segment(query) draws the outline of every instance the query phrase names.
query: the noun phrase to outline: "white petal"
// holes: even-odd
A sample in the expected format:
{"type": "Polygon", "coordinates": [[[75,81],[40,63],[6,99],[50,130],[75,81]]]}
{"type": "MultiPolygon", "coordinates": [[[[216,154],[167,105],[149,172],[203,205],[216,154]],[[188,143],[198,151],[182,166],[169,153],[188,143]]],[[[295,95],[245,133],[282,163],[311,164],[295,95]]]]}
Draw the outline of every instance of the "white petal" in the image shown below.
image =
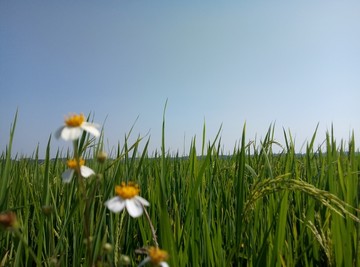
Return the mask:
{"type": "Polygon", "coordinates": [[[151,261],[149,260],[151,260],[149,256],[147,257],[137,266],[140,267],[144,265],[149,262],[151,261]]]}
{"type": "Polygon", "coordinates": [[[67,169],[66,171],[62,173],[62,178],[64,183],[70,183],[72,179],[74,172],[74,170],[72,169],[67,169]]]}
{"type": "Polygon", "coordinates": [[[169,267],[169,264],[168,263],[163,261],[164,262],[160,262],[160,266],[165,267],[169,267]]]}
{"type": "Polygon", "coordinates": [[[135,196],[134,198],[139,201],[142,205],[147,206],[151,205],[150,204],[148,201],[140,196],[135,196]]]}
{"type": "Polygon", "coordinates": [[[139,201],[135,201],[137,200],[133,198],[131,199],[126,199],[125,201],[127,210],[130,216],[134,218],[141,216],[143,212],[143,208],[139,201]]]}
{"type": "Polygon", "coordinates": [[[95,172],[90,168],[86,166],[81,166],[80,169],[81,175],[85,178],[89,177],[90,176],[95,174],[95,172]]]}
{"type": "Polygon", "coordinates": [[[66,141],[70,140],[74,140],[78,139],[81,135],[82,133],[82,129],[79,127],[70,127],[64,126],[61,132],[61,137],[66,141]]]}
{"type": "Polygon", "coordinates": [[[92,134],[96,137],[99,137],[100,136],[100,132],[99,131],[96,127],[96,125],[91,123],[85,122],[83,122],[80,127],[84,130],[92,134]]]}
{"type": "Polygon", "coordinates": [[[110,210],[115,213],[117,213],[124,209],[125,205],[125,201],[119,197],[115,197],[105,202],[105,206],[110,210]]]}
{"type": "Polygon", "coordinates": [[[59,128],[55,133],[55,136],[58,140],[61,136],[62,130],[63,130],[65,126],[63,126],[59,128]]]}

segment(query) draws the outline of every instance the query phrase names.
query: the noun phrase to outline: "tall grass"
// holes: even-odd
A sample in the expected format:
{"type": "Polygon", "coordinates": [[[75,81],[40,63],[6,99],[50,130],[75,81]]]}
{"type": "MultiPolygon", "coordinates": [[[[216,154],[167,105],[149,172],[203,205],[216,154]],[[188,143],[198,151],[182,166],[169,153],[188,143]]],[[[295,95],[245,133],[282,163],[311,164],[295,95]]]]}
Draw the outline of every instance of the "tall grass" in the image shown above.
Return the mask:
{"type": "Polygon", "coordinates": [[[135,266],[144,259],[141,249],[154,244],[154,237],[146,217],[132,218],[125,212],[113,214],[103,204],[114,195],[114,186],[124,181],[134,181],[140,185],[141,195],[150,202],[147,212],[156,232],[157,243],[170,254],[168,263],[173,266],[360,266],[359,154],[356,150],[353,134],[346,147],[344,142],[337,144],[332,131],[326,134],[324,146],[314,148],[315,132],[304,154],[296,154],[291,134],[284,132],[285,142],[281,153],[273,153],[273,147],[279,145],[274,138],[274,126],[270,127],[263,140],[246,143],[246,128],[244,124],[240,144],[235,144],[232,155],[222,155],[221,149],[220,131],[213,141],[207,143],[205,124],[201,142],[203,150],[198,154],[195,137],[188,149],[188,157],[166,153],[166,128],[164,116],[162,144],[160,151],[149,155],[147,148],[150,140],[140,139],[131,144],[127,135],[111,156],[102,163],[97,160],[97,156],[103,149],[103,135],[96,140],[84,134],[77,144],[80,153],[87,158],[87,165],[96,171],[96,175],[84,181],[85,202],[82,202],[81,191],[75,178],[70,184],[64,184],[60,178],[66,168],[65,159],[72,155],[57,152],[55,158],[50,158],[50,144],[54,141],[50,136],[44,160],[39,160],[37,147],[32,158],[11,157],[11,148],[16,122],[15,116],[6,150],[0,156],[0,213],[12,211],[17,215],[18,228],[0,230],[0,266],[135,266]],[[143,151],[139,152],[139,143],[145,143],[143,151]]]}

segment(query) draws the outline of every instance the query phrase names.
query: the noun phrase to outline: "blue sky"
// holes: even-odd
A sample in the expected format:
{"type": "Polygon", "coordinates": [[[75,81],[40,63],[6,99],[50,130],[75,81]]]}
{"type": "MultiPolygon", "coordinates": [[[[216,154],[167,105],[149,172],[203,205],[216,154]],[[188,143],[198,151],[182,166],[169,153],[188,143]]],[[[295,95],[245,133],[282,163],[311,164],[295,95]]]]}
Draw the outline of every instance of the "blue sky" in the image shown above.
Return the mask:
{"type": "MultiPolygon", "coordinates": [[[[356,136],[360,136],[360,87],[360,1],[296,1],[143,1],[139,0],[77,1],[13,1],[0,0],[0,151],[4,151],[9,137],[9,130],[17,108],[19,113],[12,153],[31,155],[39,143],[40,155],[44,155],[48,138],[63,122],[64,116],[72,112],[95,115],[94,121],[104,125],[106,145],[108,149],[122,141],[138,116],[131,139],[150,133],[150,152],[160,148],[162,113],[167,99],[166,122],[166,148],[172,152],[187,153],[192,137],[196,136],[200,146],[204,120],[207,128],[207,140],[213,140],[220,126],[224,153],[230,153],[241,137],[242,128],[245,122],[247,140],[262,139],[271,123],[275,123],[276,139],[283,144],[282,128],[291,131],[298,150],[310,138],[319,122],[317,143],[321,143],[333,123],[336,138],[347,140],[352,130],[356,136]]],[[[57,148],[64,149],[69,144],[53,138],[51,148],[53,156],[57,148]]]]}

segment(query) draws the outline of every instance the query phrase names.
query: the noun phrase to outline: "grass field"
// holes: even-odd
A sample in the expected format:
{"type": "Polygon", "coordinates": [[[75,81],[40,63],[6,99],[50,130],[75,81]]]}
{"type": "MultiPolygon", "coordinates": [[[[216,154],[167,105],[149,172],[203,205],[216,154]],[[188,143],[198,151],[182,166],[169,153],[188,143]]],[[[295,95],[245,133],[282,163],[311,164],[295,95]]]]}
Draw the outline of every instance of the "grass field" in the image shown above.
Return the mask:
{"type": "Polygon", "coordinates": [[[281,153],[273,153],[272,149],[279,146],[273,136],[274,128],[270,127],[263,140],[247,143],[245,125],[239,144],[235,144],[232,155],[222,155],[219,135],[211,143],[205,143],[205,126],[203,140],[193,140],[188,150],[188,158],[169,154],[164,150],[166,138],[164,119],[162,147],[150,157],[146,149],[151,140],[142,139],[130,144],[127,136],[116,149],[111,157],[97,159],[103,148],[104,132],[97,138],[84,131],[80,138],[73,141],[74,150],[50,159],[50,143],[56,141],[50,138],[44,161],[39,160],[37,150],[31,158],[18,158],[11,154],[12,139],[16,126],[16,117],[10,133],[7,149],[1,153],[0,162],[0,266],[136,266],[146,258],[149,246],[158,247],[168,252],[169,257],[162,259],[172,266],[360,266],[360,228],[359,177],[360,155],[356,150],[353,136],[346,142],[336,143],[331,132],[324,136],[325,143],[320,147],[314,147],[315,133],[310,139],[303,154],[296,154],[291,134],[284,131],[285,142],[281,153]],[[150,203],[143,214],[135,219],[126,210],[115,214],[103,204],[115,196],[115,186],[130,181],[139,184],[140,195],[150,203]],[[88,178],[82,177],[79,165],[75,169],[75,175],[69,183],[63,183],[62,175],[68,167],[65,160],[70,158],[85,159],[85,164],[96,173],[88,178]],[[195,144],[199,141],[202,145],[201,151],[197,151],[195,144]],[[140,144],[145,148],[140,154],[139,149],[140,144]]]}

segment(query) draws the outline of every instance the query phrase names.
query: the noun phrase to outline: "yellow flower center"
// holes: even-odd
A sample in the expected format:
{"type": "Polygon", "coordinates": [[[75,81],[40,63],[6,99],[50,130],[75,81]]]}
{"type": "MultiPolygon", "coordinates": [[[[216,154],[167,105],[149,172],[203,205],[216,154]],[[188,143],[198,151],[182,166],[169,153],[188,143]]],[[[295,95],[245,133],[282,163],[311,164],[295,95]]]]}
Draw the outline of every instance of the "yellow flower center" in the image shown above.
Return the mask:
{"type": "MultiPolygon", "coordinates": [[[[72,169],[76,169],[77,165],[77,160],[75,159],[69,159],[68,161],[67,159],[67,164],[68,168],[72,169]]],[[[79,161],[79,166],[83,166],[85,164],[85,160],[81,159],[79,161]]]]}
{"type": "Polygon", "coordinates": [[[70,127],[79,127],[85,120],[85,118],[83,114],[78,114],[80,115],[75,114],[70,116],[65,119],[65,124],[70,127]]]}
{"type": "Polygon", "coordinates": [[[130,199],[134,197],[139,194],[140,190],[138,185],[134,183],[130,182],[129,182],[127,186],[123,181],[120,186],[115,186],[115,191],[116,195],[117,195],[124,199],[130,199]]]}
{"type": "Polygon", "coordinates": [[[159,265],[161,261],[162,262],[168,259],[168,253],[165,251],[155,247],[150,247],[148,250],[148,254],[150,258],[151,263],[155,264],[153,265],[159,265]]]}

